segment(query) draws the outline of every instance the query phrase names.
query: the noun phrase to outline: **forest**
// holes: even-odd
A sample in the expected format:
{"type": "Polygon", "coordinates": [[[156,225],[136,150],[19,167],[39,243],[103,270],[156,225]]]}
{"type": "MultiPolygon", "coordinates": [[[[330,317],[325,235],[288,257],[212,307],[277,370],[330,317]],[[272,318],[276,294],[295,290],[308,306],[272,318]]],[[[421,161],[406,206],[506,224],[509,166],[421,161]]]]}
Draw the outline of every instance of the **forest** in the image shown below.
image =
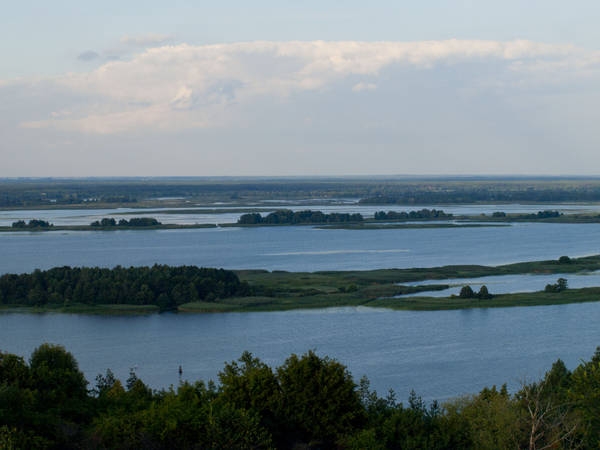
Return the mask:
{"type": "Polygon", "coordinates": [[[24,307],[28,310],[111,314],[116,313],[146,313],[172,311],[205,313],[214,312],[283,310],[343,306],[364,306],[414,310],[433,310],[545,305],[596,301],[600,292],[600,288],[592,287],[575,289],[569,288],[567,279],[560,277],[555,285],[541,286],[538,292],[499,294],[483,289],[476,293],[468,286],[463,286],[462,295],[446,297],[428,297],[428,291],[443,290],[449,287],[444,280],[451,278],[474,278],[494,275],[554,273],[561,274],[600,271],[600,255],[572,258],[564,255],[554,260],[531,261],[498,266],[461,265],[421,268],[356,271],[294,272],[257,270],[243,270],[233,271],[223,269],[160,265],[124,268],[120,266],[112,268],[66,266],[20,274],[5,274],[0,277],[0,308],[9,310],[24,307]],[[413,283],[421,280],[440,280],[435,284],[417,285],[413,283]],[[403,297],[415,293],[422,293],[423,297],[403,297]]]}
{"type": "Polygon", "coordinates": [[[430,219],[439,220],[449,220],[454,217],[452,213],[446,213],[441,210],[423,208],[423,209],[416,211],[411,211],[407,212],[403,211],[399,212],[393,211],[387,211],[389,212],[381,211],[375,212],[374,216],[374,220],[432,220],[430,219]]]}
{"type": "Polygon", "coordinates": [[[522,383],[518,392],[509,393],[505,385],[486,387],[477,394],[462,396],[443,403],[427,404],[412,390],[406,404],[398,401],[392,389],[384,397],[372,390],[366,377],[356,382],[343,363],[311,351],[300,356],[293,354],[280,366],[274,369],[246,351],[238,360],[227,363],[218,375],[218,382],[181,380],[179,385],[154,391],[132,372],[124,383],[109,370],[97,376],[93,386],[89,385],[72,354],[60,345],[43,344],[34,350],[28,362],[14,354],[0,352],[0,448],[9,449],[379,449],[549,449],[597,448],[600,444],[600,347],[591,358],[571,371],[558,359],[540,380],[522,383]]]}
{"type": "Polygon", "coordinates": [[[197,300],[212,301],[233,296],[242,296],[250,294],[248,283],[241,282],[234,272],[222,269],[200,268],[193,266],[177,266],[155,265],[150,267],[132,267],[126,268],[119,266],[111,269],[94,267],[58,267],[45,271],[37,270],[29,274],[7,274],[0,276],[0,304],[8,305],[43,306],[49,304],[62,304],[77,303],[90,305],[103,304],[156,305],[161,311],[172,310],[184,303],[197,300]]]}
{"type": "Polygon", "coordinates": [[[237,223],[241,225],[256,225],[260,224],[273,225],[317,224],[330,223],[337,223],[360,222],[364,220],[360,213],[331,213],[327,214],[320,211],[305,210],[303,211],[294,211],[287,209],[281,209],[268,214],[264,217],[258,213],[250,213],[244,214],[238,219],[237,223]]]}
{"type": "Polygon", "coordinates": [[[128,227],[156,227],[161,225],[161,222],[154,218],[148,217],[134,217],[129,220],[121,219],[117,222],[115,218],[102,218],[101,220],[97,220],[90,223],[90,226],[93,227],[110,228],[121,227],[127,228],[128,227]]]}

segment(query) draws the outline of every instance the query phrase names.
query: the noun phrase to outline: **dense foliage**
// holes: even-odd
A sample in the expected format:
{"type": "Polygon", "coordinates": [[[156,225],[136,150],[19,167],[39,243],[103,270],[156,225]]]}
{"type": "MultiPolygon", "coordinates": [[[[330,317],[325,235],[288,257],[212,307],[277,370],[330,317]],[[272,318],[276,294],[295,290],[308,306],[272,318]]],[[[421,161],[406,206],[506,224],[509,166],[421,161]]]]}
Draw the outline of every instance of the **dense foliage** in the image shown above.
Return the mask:
{"type": "Polygon", "coordinates": [[[161,222],[154,218],[141,217],[139,218],[134,217],[129,220],[121,219],[117,222],[114,218],[104,218],[98,221],[98,220],[91,223],[90,226],[95,227],[103,227],[107,228],[114,227],[148,227],[157,226],[161,225],[161,222]]]}
{"type": "Polygon", "coordinates": [[[37,219],[32,219],[27,222],[20,220],[12,223],[12,228],[27,229],[45,229],[53,227],[53,224],[43,220],[37,219]]]}
{"type": "Polygon", "coordinates": [[[240,281],[234,272],[221,269],[201,268],[194,266],[178,266],[155,265],[150,267],[85,268],[58,267],[45,271],[37,270],[30,274],[5,274],[0,277],[0,304],[13,305],[41,306],[51,304],[79,303],[92,305],[109,304],[157,305],[161,310],[175,309],[180,304],[201,300],[209,302],[233,296],[243,296],[249,293],[248,285],[240,281]]]}
{"type": "Polygon", "coordinates": [[[557,292],[555,293],[561,292],[567,289],[568,287],[568,280],[564,278],[560,277],[562,278],[558,278],[557,282],[553,284],[547,284],[545,287],[545,292],[557,292]]]}
{"type": "Polygon", "coordinates": [[[545,210],[543,211],[538,211],[537,213],[523,214],[519,214],[513,217],[516,219],[530,220],[541,219],[557,218],[564,215],[558,211],[554,210],[545,210]]]}
{"type": "Polygon", "coordinates": [[[305,210],[296,212],[286,209],[273,211],[264,217],[258,213],[252,213],[244,214],[239,218],[237,223],[245,225],[268,224],[268,225],[287,224],[291,225],[296,224],[311,224],[334,223],[363,222],[363,216],[359,213],[332,213],[326,214],[320,211],[305,210]]]}
{"type": "Polygon", "coordinates": [[[374,220],[429,220],[433,219],[438,220],[453,219],[453,214],[445,212],[441,210],[431,209],[422,209],[418,211],[403,212],[388,211],[387,213],[383,211],[379,211],[374,214],[374,220]]]}
{"type": "Polygon", "coordinates": [[[177,388],[153,391],[132,372],[124,385],[110,370],[97,376],[95,386],[90,391],[75,358],[61,346],[44,344],[34,351],[28,363],[21,357],[0,351],[0,449],[272,449],[544,449],[598,448],[600,444],[600,349],[571,372],[559,359],[540,381],[523,384],[518,392],[510,395],[505,386],[485,388],[478,394],[461,397],[442,404],[435,402],[428,405],[412,391],[406,405],[397,401],[393,390],[383,397],[370,390],[368,379],[362,378],[357,386],[344,365],[310,351],[301,356],[291,355],[284,364],[274,370],[247,352],[220,371],[218,386],[211,381],[181,382],[177,388]]]}
{"type": "Polygon", "coordinates": [[[486,285],[482,285],[478,293],[475,293],[473,289],[468,285],[464,285],[461,289],[459,293],[459,297],[463,299],[475,299],[473,298],[482,299],[491,299],[492,297],[486,285]]]}

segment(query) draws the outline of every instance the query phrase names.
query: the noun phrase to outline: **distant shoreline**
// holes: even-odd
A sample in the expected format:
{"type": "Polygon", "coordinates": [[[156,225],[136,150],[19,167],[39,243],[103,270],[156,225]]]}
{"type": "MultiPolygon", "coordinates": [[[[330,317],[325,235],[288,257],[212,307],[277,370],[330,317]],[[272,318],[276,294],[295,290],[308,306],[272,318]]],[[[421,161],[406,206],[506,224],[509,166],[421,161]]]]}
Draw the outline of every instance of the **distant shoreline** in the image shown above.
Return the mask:
{"type": "Polygon", "coordinates": [[[491,215],[465,216],[465,215],[442,219],[377,220],[369,218],[359,222],[353,222],[325,223],[321,222],[289,223],[260,223],[254,224],[232,223],[162,224],[147,226],[118,226],[66,225],[53,225],[46,227],[31,228],[27,227],[0,226],[0,232],[39,232],[62,231],[112,231],[125,230],[132,231],[155,230],[184,229],[225,228],[237,227],[242,228],[271,227],[298,226],[307,226],[325,229],[369,230],[402,229],[455,228],[509,226],[514,223],[547,223],[570,224],[585,224],[600,223],[600,214],[565,214],[555,217],[529,217],[525,214],[511,214],[495,218],[491,215]]]}

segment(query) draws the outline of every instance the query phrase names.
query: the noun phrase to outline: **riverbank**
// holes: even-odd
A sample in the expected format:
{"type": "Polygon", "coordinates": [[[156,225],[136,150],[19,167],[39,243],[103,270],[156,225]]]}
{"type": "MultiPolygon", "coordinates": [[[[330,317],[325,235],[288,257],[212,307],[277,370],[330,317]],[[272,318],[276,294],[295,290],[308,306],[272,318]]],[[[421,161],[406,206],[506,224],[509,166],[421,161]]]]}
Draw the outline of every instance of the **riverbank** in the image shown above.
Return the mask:
{"type": "Polygon", "coordinates": [[[449,286],[443,280],[454,278],[473,278],[496,275],[572,273],[600,270],[600,255],[580,258],[563,257],[557,260],[524,262],[493,267],[489,266],[461,265],[430,268],[392,269],[365,271],[294,273],[281,271],[237,271],[238,277],[254,288],[260,288],[262,296],[236,297],[214,302],[197,302],[181,305],[179,310],[185,312],[215,312],[272,311],[350,306],[363,306],[407,310],[436,310],[549,305],[595,301],[600,300],[600,287],[569,289],[559,292],[516,293],[496,295],[490,291],[492,297],[487,299],[465,299],[455,296],[442,298],[426,296],[428,291],[444,290],[449,286]],[[439,284],[413,286],[409,283],[425,280],[439,280],[439,284]],[[402,295],[418,293],[422,292],[424,296],[403,298],[402,295]]]}
{"type": "MultiPolygon", "coordinates": [[[[554,260],[524,262],[499,266],[457,265],[430,268],[386,269],[363,271],[345,271],[295,272],[256,270],[244,270],[234,271],[240,282],[248,286],[247,295],[236,295],[225,298],[214,296],[187,303],[179,303],[172,310],[185,313],[272,311],[350,306],[362,306],[408,310],[434,310],[548,305],[595,301],[600,300],[600,287],[590,287],[579,289],[568,289],[557,292],[514,293],[497,295],[490,289],[491,298],[428,297],[426,293],[449,288],[444,280],[460,278],[470,279],[487,276],[526,274],[564,274],[600,271],[600,255],[581,258],[571,258],[564,256],[554,260]],[[410,284],[426,280],[440,280],[432,285],[416,285],[410,284]],[[421,292],[422,296],[402,297],[421,292]]],[[[66,301],[33,306],[24,306],[16,302],[2,307],[0,311],[82,313],[95,314],[145,314],[158,312],[166,309],[154,304],[131,305],[127,304],[99,304],[95,305],[66,301]]]]}

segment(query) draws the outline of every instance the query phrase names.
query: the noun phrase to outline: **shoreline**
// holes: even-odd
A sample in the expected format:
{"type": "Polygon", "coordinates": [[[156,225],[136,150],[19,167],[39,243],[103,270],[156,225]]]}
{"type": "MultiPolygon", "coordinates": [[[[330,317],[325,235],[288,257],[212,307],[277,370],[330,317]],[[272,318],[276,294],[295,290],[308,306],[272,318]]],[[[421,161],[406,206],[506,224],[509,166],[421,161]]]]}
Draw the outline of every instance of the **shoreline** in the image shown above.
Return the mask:
{"type": "MultiPolygon", "coordinates": [[[[358,306],[406,310],[436,310],[549,305],[600,301],[600,287],[590,287],[550,292],[543,291],[494,295],[492,290],[490,298],[428,297],[426,292],[448,288],[444,280],[455,278],[474,278],[497,275],[536,274],[563,274],[587,272],[600,270],[600,255],[575,258],[563,256],[556,260],[522,262],[498,266],[458,265],[427,268],[395,269],[385,269],[358,271],[293,272],[257,270],[241,270],[233,271],[242,283],[247,283],[251,290],[249,295],[184,303],[163,312],[196,313],[282,311],[297,309],[316,309],[345,306],[358,306]],[[410,283],[434,279],[440,284],[415,286],[410,283]],[[424,293],[420,296],[402,297],[402,294],[424,293]]],[[[42,313],[46,312],[100,314],[152,314],[160,312],[158,305],[152,304],[137,305],[129,304],[88,304],[67,302],[32,306],[14,303],[0,306],[0,312],[42,313]]]]}

